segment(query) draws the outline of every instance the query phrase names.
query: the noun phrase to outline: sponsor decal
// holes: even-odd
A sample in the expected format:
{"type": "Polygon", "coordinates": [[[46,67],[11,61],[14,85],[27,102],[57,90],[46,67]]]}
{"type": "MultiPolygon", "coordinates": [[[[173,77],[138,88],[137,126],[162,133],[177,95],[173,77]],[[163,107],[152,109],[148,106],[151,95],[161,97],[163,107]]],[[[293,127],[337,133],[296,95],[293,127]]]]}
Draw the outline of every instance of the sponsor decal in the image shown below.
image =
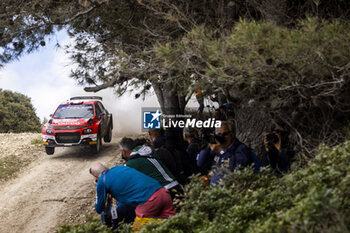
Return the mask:
{"type": "Polygon", "coordinates": [[[89,105],[91,104],[87,105],[61,105],[57,108],[62,109],[93,109],[93,105],[89,105]]]}

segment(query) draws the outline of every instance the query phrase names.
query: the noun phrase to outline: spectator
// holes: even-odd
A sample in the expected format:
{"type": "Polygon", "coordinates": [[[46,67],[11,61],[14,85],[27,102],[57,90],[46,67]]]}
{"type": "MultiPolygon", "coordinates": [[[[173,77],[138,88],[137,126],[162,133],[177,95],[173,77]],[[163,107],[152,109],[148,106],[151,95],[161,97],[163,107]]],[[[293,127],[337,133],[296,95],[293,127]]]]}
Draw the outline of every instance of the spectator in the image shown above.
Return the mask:
{"type": "Polygon", "coordinates": [[[244,144],[238,140],[235,136],[235,127],[234,122],[230,121],[223,121],[221,127],[216,129],[214,137],[215,141],[209,142],[210,149],[216,153],[212,169],[212,175],[210,183],[213,184],[218,184],[224,176],[226,172],[225,169],[233,170],[239,167],[244,167],[249,166],[253,162],[251,154],[251,150],[244,144]],[[225,165],[224,168],[219,168],[220,165],[225,165]]]}
{"type": "Polygon", "coordinates": [[[211,169],[213,163],[214,155],[215,157],[215,152],[211,151],[210,146],[209,148],[208,141],[209,139],[213,134],[211,129],[202,129],[201,136],[200,152],[198,154],[196,159],[196,163],[198,171],[200,174],[200,178],[203,182],[206,187],[208,185],[210,181],[210,177],[209,172],[211,169]]]}
{"type": "Polygon", "coordinates": [[[264,135],[264,150],[262,156],[262,166],[270,166],[279,174],[285,173],[289,171],[292,161],[294,157],[295,153],[290,147],[288,136],[289,136],[289,132],[280,127],[276,127],[271,133],[264,135]]]}
{"type": "Polygon", "coordinates": [[[224,104],[219,106],[215,113],[215,119],[225,121],[230,121],[234,120],[235,116],[233,109],[233,108],[232,104],[226,103],[224,104]]]}
{"type": "Polygon", "coordinates": [[[210,98],[213,102],[217,102],[219,105],[220,106],[226,103],[227,103],[227,99],[225,95],[222,93],[218,91],[217,91],[212,95],[211,94],[210,98]]]}
{"type": "Polygon", "coordinates": [[[166,147],[173,155],[176,160],[178,171],[179,169],[180,176],[184,177],[182,185],[190,181],[189,176],[190,176],[194,173],[193,172],[189,157],[186,151],[187,145],[188,147],[187,142],[184,141],[183,136],[183,129],[178,127],[174,127],[170,128],[167,128],[165,132],[166,143],[166,147]]]}
{"type": "Polygon", "coordinates": [[[101,222],[106,225],[110,227],[112,227],[113,230],[117,228],[121,222],[130,223],[132,223],[136,217],[135,212],[135,206],[126,205],[119,202],[119,203],[109,195],[107,195],[107,199],[105,211],[101,211],[101,222]]]}
{"type": "Polygon", "coordinates": [[[98,214],[105,210],[105,206],[107,195],[109,194],[119,202],[131,206],[136,206],[135,212],[138,217],[167,217],[175,215],[176,211],[174,207],[170,196],[167,190],[162,187],[159,182],[148,176],[132,168],[125,166],[117,166],[109,169],[100,163],[94,163],[90,169],[90,173],[97,179],[95,209],[98,214]]]}
{"type": "Polygon", "coordinates": [[[152,129],[148,131],[153,145],[156,149],[159,157],[174,175],[179,182],[183,185],[188,182],[188,176],[192,174],[190,170],[191,168],[188,160],[188,156],[186,152],[182,137],[182,132],[175,128],[167,128],[164,137],[161,130],[152,129]],[[170,152],[171,156],[169,158],[169,153],[166,152],[170,152]]]}
{"type": "Polygon", "coordinates": [[[201,175],[208,175],[209,171],[211,170],[214,158],[216,153],[210,149],[210,147],[206,144],[205,146],[204,144],[203,150],[202,148],[197,156],[196,161],[196,162],[198,170],[199,171],[201,175]]]}
{"type": "Polygon", "coordinates": [[[198,139],[197,132],[194,128],[184,128],[183,133],[184,140],[188,142],[188,146],[186,150],[187,153],[189,157],[189,161],[190,161],[193,173],[195,173],[195,174],[199,172],[199,170],[197,166],[197,155],[199,154],[200,150],[200,140],[198,139]]]}
{"type": "Polygon", "coordinates": [[[176,178],[178,181],[178,170],[177,168],[175,159],[169,150],[165,147],[165,142],[166,144],[165,138],[162,133],[162,129],[151,129],[148,131],[153,147],[157,152],[158,157],[176,178]]]}
{"type": "Polygon", "coordinates": [[[151,147],[144,145],[139,145],[135,147],[135,143],[133,139],[124,137],[120,142],[121,149],[123,158],[127,160],[126,165],[135,169],[151,177],[156,180],[165,188],[170,192],[172,198],[174,198],[176,193],[180,192],[182,190],[174,176],[164,164],[157,157],[151,147]]]}

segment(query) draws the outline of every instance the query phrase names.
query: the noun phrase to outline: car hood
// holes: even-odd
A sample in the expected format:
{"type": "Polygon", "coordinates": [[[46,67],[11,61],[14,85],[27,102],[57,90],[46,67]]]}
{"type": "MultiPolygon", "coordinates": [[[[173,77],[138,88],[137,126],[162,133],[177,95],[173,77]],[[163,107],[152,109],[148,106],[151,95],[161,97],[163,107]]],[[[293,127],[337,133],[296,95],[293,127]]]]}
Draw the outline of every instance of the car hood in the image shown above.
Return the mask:
{"type": "Polygon", "coordinates": [[[68,126],[66,125],[73,126],[77,126],[86,125],[89,119],[52,119],[52,121],[50,125],[53,126],[59,127],[60,126],[68,126]]]}

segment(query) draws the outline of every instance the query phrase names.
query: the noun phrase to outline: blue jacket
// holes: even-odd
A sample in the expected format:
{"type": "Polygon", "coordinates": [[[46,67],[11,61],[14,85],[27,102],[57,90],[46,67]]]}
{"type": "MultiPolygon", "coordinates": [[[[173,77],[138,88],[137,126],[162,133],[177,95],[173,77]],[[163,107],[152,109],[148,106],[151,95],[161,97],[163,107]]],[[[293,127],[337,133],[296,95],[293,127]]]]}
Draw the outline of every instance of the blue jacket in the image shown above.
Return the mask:
{"type": "Polygon", "coordinates": [[[225,174],[226,174],[225,169],[228,169],[232,171],[240,166],[243,167],[249,166],[252,162],[251,151],[246,145],[241,142],[236,138],[233,141],[226,150],[221,151],[220,153],[215,155],[212,170],[212,175],[211,179],[210,184],[218,184],[225,174]],[[224,166],[223,170],[220,166],[224,166]]]}
{"type": "Polygon", "coordinates": [[[105,210],[106,198],[107,194],[111,194],[113,198],[122,203],[132,206],[136,206],[145,203],[153,194],[156,191],[162,187],[159,182],[152,178],[132,168],[125,166],[117,166],[104,171],[101,175],[97,183],[96,192],[96,198],[95,209],[98,214],[105,210]]]}
{"type": "Polygon", "coordinates": [[[209,146],[207,146],[201,150],[197,156],[197,166],[201,175],[207,175],[208,173],[211,169],[213,164],[213,160],[216,154],[215,152],[211,151],[209,146]]]}
{"type": "Polygon", "coordinates": [[[192,172],[196,174],[197,172],[198,174],[199,170],[197,166],[197,162],[196,160],[198,155],[200,151],[200,141],[198,139],[194,138],[189,144],[186,150],[187,153],[189,157],[189,160],[191,164],[192,168],[192,172]]]}

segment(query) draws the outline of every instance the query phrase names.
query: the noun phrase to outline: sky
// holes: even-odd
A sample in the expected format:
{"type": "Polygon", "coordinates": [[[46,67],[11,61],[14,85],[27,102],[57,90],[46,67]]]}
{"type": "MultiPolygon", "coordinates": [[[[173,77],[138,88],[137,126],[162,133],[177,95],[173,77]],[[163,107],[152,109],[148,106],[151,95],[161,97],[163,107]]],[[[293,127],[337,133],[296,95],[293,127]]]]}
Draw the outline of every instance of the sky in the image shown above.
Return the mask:
{"type": "Polygon", "coordinates": [[[9,90],[23,94],[31,98],[31,100],[37,114],[42,121],[45,117],[49,119],[49,115],[53,113],[59,104],[73,96],[82,95],[98,95],[103,97],[103,102],[107,110],[113,114],[115,130],[118,132],[126,135],[141,132],[141,107],[157,107],[159,106],[154,93],[147,96],[146,100],[138,99],[134,100],[134,93],[126,94],[121,97],[114,96],[112,88],[95,93],[90,93],[84,92],[82,86],[78,86],[75,80],[69,77],[70,71],[74,67],[68,56],[65,53],[63,47],[59,48],[55,46],[57,41],[62,45],[70,43],[70,40],[65,33],[60,33],[49,40],[51,41],[46,41],[46,46],[40,48],[40,50],[28,55],[24,55],[18,60],[4,66],[0,71],[0,89],[9,90]]]}
{"type": "MultiPolygon", "coordinates": [[[[129,135],[141,132],[142,120],[142,107],[160,107],[154,93],[150,93],[144,101],[140,98],[136,100],[134,98],[135,93],[127,93],[120,97],[116,96],[111,88],[94,93],[88,93],[84,91],[82,86],[78,86],[76,81],[69,77],[70,71],[75,68],[68,56],[64,51],[64,45],[72,42],[65,32],[60,32],[55,35],[46,41],[46,46],[40,48],[39,50],[21,57],[17,60],[5,65],[0,71],[0,89],[9,90],[23,94],[30,97],[36,112],[41,121],[45,118],[50,119],[49,115],[53,113],[59,104],[73,96],[82,95],[95,95],[102,96],[104,105],[107,110],[113,114],[114,127],[116,132],[122,135],[129,135]],[[56,47],[57,42],[62,46],[56,47]]],[[[193,96],[188,105],[194,107],[199,105],[193,96]]]]}

